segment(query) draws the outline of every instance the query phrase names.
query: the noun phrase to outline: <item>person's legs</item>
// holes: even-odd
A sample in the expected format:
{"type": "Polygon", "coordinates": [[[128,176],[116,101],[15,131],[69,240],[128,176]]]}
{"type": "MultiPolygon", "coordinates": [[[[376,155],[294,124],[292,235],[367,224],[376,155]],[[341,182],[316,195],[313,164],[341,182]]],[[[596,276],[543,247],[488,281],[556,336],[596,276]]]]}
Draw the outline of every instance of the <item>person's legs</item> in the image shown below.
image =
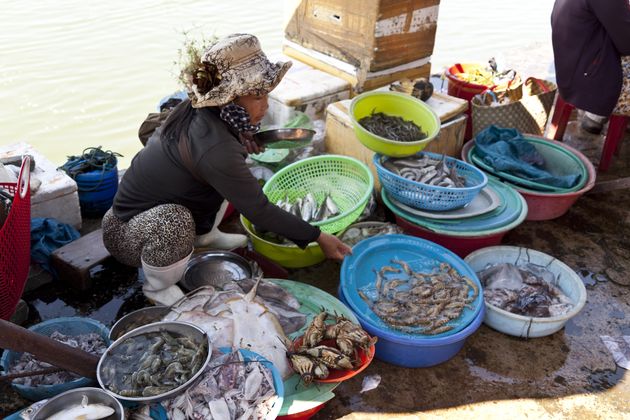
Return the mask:
{"type": "Polygon", "coordinates": [[[137,215],[126,223],[116,218],[110,210],[103,218],[103,238],[105,246],[116,259],[125,264],[137,267],[142,267],[145,274],[145,283],[142,289],[148,298],[160,304],[170,305],[184,295],[176,284],[181,278],[192,253],[194,239],[195,225],[190,211],[181,205],[167,204],[155,207],[137,215]]]}

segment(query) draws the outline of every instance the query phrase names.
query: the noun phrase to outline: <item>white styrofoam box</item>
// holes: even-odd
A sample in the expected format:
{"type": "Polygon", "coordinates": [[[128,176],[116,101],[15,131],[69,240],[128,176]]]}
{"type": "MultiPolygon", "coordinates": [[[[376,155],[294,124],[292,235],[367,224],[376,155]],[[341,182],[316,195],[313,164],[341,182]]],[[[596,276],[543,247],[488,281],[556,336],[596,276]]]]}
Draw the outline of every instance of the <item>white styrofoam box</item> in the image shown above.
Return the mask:
{"type": "Polygon", "coordinates": [[[0,147],[0,158],[20,156],[26,154],[33,156],[37,165],[31,175],[41,180],[41,186],[31,197],[31,217],[53,218],[59,221],[80,229],[82,224],[78,194],[77,183],[64,172],[60,170],[43,155],[36,150],[30,145],[23,142],[0,147]]]}
{"type": "Polygon", "coordinates": [[[269,95],[269,107],[264,123],[270,125],[282,125],[295,116],[296,111],[303,112],[313,120],[324,119],[326,107],[330,104],[350,97],[350,85],[347,81],[314,68],[306,64],[290,58],[282,54],[277,54],[270,57],[271,61],[292,61],[293,64],[276,88],[269,95]]]}

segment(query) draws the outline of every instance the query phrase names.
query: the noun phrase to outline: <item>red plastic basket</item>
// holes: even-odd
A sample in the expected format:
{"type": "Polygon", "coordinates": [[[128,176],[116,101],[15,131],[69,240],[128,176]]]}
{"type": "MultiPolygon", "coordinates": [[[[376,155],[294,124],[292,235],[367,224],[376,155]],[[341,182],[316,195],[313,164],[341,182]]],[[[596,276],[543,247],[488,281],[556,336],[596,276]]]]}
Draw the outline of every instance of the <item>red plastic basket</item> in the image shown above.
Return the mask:
{"type": "Polygon", "coordinates": [[[0,187],[13,194],[14,198],[8,215],[3,225],[0,229],[0,318],[7,320],[11,317],[23,292],[27,278],[30,264],[30,162],[30,158],[24,157],[17,183],[0,183],[0,187]]]}

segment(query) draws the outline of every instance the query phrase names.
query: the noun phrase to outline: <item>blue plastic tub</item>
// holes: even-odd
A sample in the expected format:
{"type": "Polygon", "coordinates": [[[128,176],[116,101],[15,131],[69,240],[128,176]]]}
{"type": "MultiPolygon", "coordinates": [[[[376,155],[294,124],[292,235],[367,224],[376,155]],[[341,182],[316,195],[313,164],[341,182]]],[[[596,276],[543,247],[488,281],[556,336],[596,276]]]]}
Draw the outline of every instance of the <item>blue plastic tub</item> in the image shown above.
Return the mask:
{"type": "Polygon", "coordinates": [[[118,176],[117,165],[103,170],[98,170],[77,174],[75,179],[78,189],[79,201],[81,209],[83,215],[89,217],[98,217],[104,215],[107,210],[112,206],[113,200],[118,188],[118,176]]]}
{"type": "MultiPolygon", "coordinates": [[[[389,158],[375,153],[373,160],[379,179],[383,187],[391,197],[404,204],[417,209],[436,211],[446,211],[462,207],[470,203],[488,183],[488,178],[484,173],[473,165],[446,155],[445,160],[447,167],[455,168],[460,175],[466,177],[466,186],[461,188],[453,188],[441,187],[422,183],[407,179],[392,172],[381,164],[389,158]]],[[[432,159],[442,159],[443,155],[426,152],[421,152],[413,157],[420,158],[425,155],[432,159]]]]}
{"type": "MultiPolygon", "coordinates": [[[[447,249],[427,240],[411,236],[394,234],[369,238],[362,241],[353,247],[353,253],[344,259],[340,273],[340,286],[351,310],[367,321],[375,328],[380,329],[403,340],[422,338],[433,340],[453,335],[462,330],[475,319],[484,306],[482,287],[474,271],[459,257],[447,249]],[[374,271],[391,264],[392,259],[403,260],[416,272],[431,272],[438,267],[440,263],[447,263],[461,275],[470,278],[477,287],[478,292],[476,297],[471,303],[472,308],[465,308],[459,318],[449,321],[447,325],[451,326],[452,330],[434,335],[422,334],[419,330],[415,332],[406,332],[393,329],[376,315],[364,300],[359,296],[359,289],[369,296],[374,292],[373,285],[376,278],[374,271]]],[[[398,277],[398,274],[392,274],[386,278],[398,277]]],[[[473,291],[469,291],[469,296],[473,295],[473,291]]]]}
{"type": "MultiPolygon", "coordinates": [[[[53,319],[31,326],[29,330],[42,335],[49,336],[56,330],[65,335],[76,335],[94,333],[99,334],[108,346],[111,343],[109,339],[109,329],[98,321],[92,319],[79,317],[62,317],[53,319]]],[[[96,381],[89,378],[81,377],[76,379],[62,384],[54,385],[42,385],[35,387],[27,386],[20,384],[12,383],[12,387],[23,397],[32,401],[37,401],[49,398],[71,389],[82,387],[87,387],[96,384],[96,381]]],[[[0,365],[5,372],[7,372],[16,359],[20,358],[23,353],[7,350],[5,350],[0,361],[0,365]]]]}
{"type": "MultiPolygon", "coordinates": [[[[419,338],[403,338],[375,326],[364,318],[359,313],[355,313],[361,325],[370,335],[379,337],[375,347],[376,351],[375,358],[394,365],[413,368],[434,366],[446,362],[457,354],[465,343],[466,339],[480,327],[485,315],[485,308],[483,304],[481,309],[474,319],[463,329],[455,334],[442,338],[423,339],[419,338]]],[[[340,301],[348,304],[348,301],[340,287],[338,293],[340,301]]]]}

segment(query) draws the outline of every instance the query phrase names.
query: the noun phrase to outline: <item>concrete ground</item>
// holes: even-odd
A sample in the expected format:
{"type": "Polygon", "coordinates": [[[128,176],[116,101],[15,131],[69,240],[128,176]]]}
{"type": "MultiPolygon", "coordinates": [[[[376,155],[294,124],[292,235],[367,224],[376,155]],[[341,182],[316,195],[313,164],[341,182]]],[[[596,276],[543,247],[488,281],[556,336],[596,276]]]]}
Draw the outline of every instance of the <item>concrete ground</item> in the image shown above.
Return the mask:
{"type": "MultiPolygon", "coordinates": [[[[342,384],[334,391],[336,395],[313,419],[455,418],[459,420],[472,418],[599,419],[630,419],[630,377],[616,364],[599,336],[630,336],[630,188],[619,190],[583,196],[562,218],[545,222],[526,222],[505,236],[504,244],[524,246],[553,255],[567,264],[582,276],[588,295],[586,306],[564,329],[548,337],[527,340],[510,337],[482,325],[454,358],[436,367],[412,369],[398,367],[376,360],[360,375],[342,384]],[[379,374],[382,380],[376,389],[360,394],[363,376],[379,374]]],[[[77,294],[54,285],[45,286],[26,295],[31,311],[29,322],[65,315],[91,316],[109,325],[123,314],[146,304],[133,271],[120,268],[103,267],[96,287],[87,294],[77,294]]],[[[339,278],[339,264],[326,262],[317,266],[290,272],[290,278],[315,285],[335,295],[339,278]]],[[[584,134],[571,122],[564,140],[586,153],[596,163],[599,159],[602,137],[584,134]]],[[[630,177],[630,148],[626,144],[608,172],[598,177],[598,181],[630,177]]],[[[0,417],[29,404],[0,382],[0,417]]]]}

